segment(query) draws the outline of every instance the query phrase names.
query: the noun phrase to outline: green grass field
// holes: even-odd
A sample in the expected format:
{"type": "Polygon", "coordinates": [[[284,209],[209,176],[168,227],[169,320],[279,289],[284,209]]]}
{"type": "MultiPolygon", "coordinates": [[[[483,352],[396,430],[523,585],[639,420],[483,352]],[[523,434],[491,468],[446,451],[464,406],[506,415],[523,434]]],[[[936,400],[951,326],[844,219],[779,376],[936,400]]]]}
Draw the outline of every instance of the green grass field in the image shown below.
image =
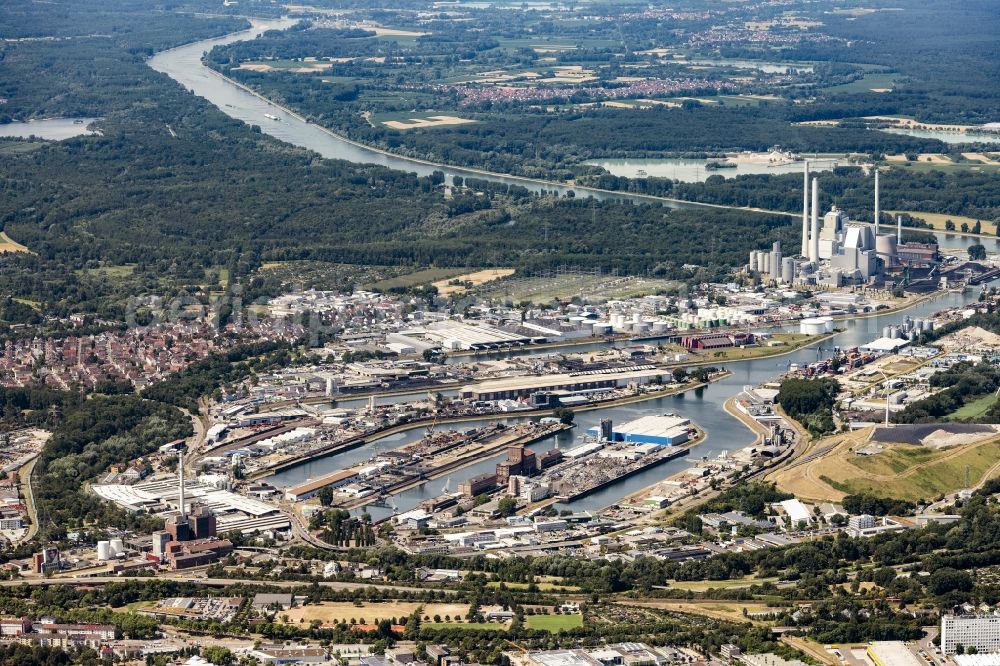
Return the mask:
{"type": "Polygon", "coordinates": [[[891,497],[910,500],[930,498],[965,487],[965,470],[968,465],[970,483],[976,484],[1000,458],[1000,441],[995,440],[976,445],[967,446],[963,451],[956,453],[954,449],[935,450],[922,447],[894,447],[879,455],[853,459],[850,463],[875,477],[861,475],[841,481],[847,492],[855,494],[868,491],[891,497]]]}
{"type": "Polygon", "coordinates": [[[483,623],[425,623],[421,624],[421,628],[436,629],[452,629],[483,630],[505,630],[506,626],[502,624],[493,622],[485,622],[483,623]]]}
{"type": "Polygon", "coordinates": [[[975,419],[982,416],[988,411],[991,406],[997,402],[996,394],[990,393],[968,403],[956,410],[948,416],[948,420],[958,420],[975,419]]]}
{"type": "Polygon", "coordinates": [[[581,627],[583,624],[583,619],[581,614],[572,614],[568,615],[529,615],[525,616],[525,624],[531,629],[555,632],[581,627]]]}
{"type": "Polygon", "coordinates": [[[825,91],[831,93],[867,93],[872,91],[872,89],[890,89],[894,87],[895,83],[895,75],[890,73],[875,72],[864,75],[861,79],[848,83],[830,87],[825,91]]]}

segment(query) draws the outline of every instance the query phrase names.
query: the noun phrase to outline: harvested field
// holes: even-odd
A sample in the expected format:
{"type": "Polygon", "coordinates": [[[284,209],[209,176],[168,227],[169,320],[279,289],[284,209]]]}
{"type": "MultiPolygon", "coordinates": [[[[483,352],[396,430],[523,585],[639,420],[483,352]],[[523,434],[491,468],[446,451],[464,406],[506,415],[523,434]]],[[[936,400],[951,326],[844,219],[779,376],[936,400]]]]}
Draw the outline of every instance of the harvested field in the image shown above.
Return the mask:
{"type": "Polygon", "coordinates": [[[432,618],[435,616],[455,618],[460,615],[464,617],[469,609],[468,604],[444,603],[436,603],[422,604],[418,602],[392,601],[388,602],[363,602],[359,607],[351,602],[324,602],[291,608],[278,616],[288,615],[288,623],[297,624],[301,621],[308,623],[314,620],[318,620],[326,624],[349,622],[353,619],[358,623],[375,624],[384,619],[393,619],[405,622],[405,618],[414,612],[419,610],[421,617],[428,616],[432,618]]]}
{"type": "Polygon", "coordinates": [[[438,288],[438,293],[442,296],[449,296],[455,294],[461,294],[467,291],[468,287],[464,284],[449,284],[455,281],[466,283],[470,283],[474,287],[495,280],[510,276],[515,273],[515,269],[503,268],[498,269],[486,269],[462,275],[449,279],[436,281],[432,285],[438,288]]]}
{"type": "Polygon", "coordinates": [[[453,116],[429,116],[426,118],[413,118],[403,121],[394,120],[384,121],[382,124],[394,129],[400,130],[433,127],[459,125],[477,122],[474,120],[461,118],[453,116]]]}

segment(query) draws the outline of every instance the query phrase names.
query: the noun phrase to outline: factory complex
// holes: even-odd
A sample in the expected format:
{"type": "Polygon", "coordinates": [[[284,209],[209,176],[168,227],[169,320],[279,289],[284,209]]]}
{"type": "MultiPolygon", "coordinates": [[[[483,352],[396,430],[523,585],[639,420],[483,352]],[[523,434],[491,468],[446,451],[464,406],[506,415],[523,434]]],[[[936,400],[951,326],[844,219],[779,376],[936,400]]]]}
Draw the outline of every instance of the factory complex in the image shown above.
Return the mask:
{"type": "Polygon", "coordinates": [[[774,243],[770,251],[751,251],[748,270],[782,283],[834,287],[880,283],[885,284],[910,281],[910,269],[927,269],[926,277],[931,277],[942,259],[937,244],[907,243],[902,242],[902,218],[897,215],[895,231],[882,232],[879,198],[879,171],[875,170],[874,225],[852,222],[844,211],[834,206],[820,218],[819,179],[815,177],[810,181],[809,164],[806,160],[804,168],[803,201],[801,232],[801,245],[797,256],[784,255],[780,241],[774,243]],[[891,272],[895,277],[887,280],[891,272]]]}
{"type": "Polygon", "coordinates": [[[289,520],[273,505],[198,481],[184,481],[184,496],[187,500],[181,498],[177,475],[159,479],[146,481],[133,485],[116,484],[94,485],[92,490],[103,499],[110,501],[127,510],[167,516],[180,510],[180,502],[190,500],[211,510],[214,514],[218,533],[236,531],[246,534],[270,530],[281,530],[290,528],[289,520]]]}

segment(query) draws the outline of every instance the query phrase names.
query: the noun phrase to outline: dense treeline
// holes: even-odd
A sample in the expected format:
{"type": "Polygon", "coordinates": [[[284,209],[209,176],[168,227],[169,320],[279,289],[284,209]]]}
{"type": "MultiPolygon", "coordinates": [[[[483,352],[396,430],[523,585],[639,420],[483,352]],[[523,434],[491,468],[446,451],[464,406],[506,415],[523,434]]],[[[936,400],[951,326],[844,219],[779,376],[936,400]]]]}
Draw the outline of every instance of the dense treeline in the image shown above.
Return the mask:
{"type": "MultiPolygon", "coordinates": [[[[219,16],[216,4],[197,0],[167,0],[161,3],[152,3],[141,0],[86,0],[78,1],[59,0],[42,4],[9,2],[0,4],[0,38],[7,40],[28,39],[50,39],[61,40],[92,39],[125,49],[132,53],[150,55],[154,52],[190,41],[212,37],[249,27],[246,19],[219,16]],[[194,13],[209,8],[213,9],[212,16],[194,13]]],[[[0,76],[0,96],[18,82],[0,76]]],[[[5,43],[0,48],[0,62],[4,51],[10,45],[5,43]]]]}
{"type": "Polygon", "coordinates": [[[34,494],[40,530],[50,537],[58,536],[69,528],[82,526],[89,521],[122,527],[139,525],[142,518],[104,502],[83,490],[83,484],[109,468],[111,464],[130,461],[156,450],[162,443],[191,435],[192,427],[187,418],[175,407],[130,395],[104,397],[96,396],[79,404],[64,414],[40,454],[33,473],[34,494]]]}
{"type": "Polygon", "coordinates": [[[788,415],[800,422],[813,434],[823,434],[833,431],[835,427],[832,416],[832,409],[835,404],[839,386],[838,382],[831,378],[806,379],[796,378],[788,378],[781,383],[776,400],[788,415]]]}
{"type": "MultiPolygon", "coordinates": [[[[932,388],[938,389],[937,393],[908,404],[903,410],[893,414],[893,421],[897,423],[933,423],[945,419],[968,402],[993,393],[1000,387],[1000,370],[993,364],[984,362],[976,364],[969,362],[963,362],[954,365],[931,376],[929,383],[932,388]]],[[[974,421],[984,423],[996,423],[1000,417],[1000,404],[995,403],[974,421]]]]}

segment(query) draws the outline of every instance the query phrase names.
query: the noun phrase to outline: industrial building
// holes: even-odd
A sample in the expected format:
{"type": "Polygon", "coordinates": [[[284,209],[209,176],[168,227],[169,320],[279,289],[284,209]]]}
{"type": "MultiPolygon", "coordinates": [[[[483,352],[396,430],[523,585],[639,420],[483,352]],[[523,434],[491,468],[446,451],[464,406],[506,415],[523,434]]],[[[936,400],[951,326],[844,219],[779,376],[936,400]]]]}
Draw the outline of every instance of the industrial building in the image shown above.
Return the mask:
{"type": "MultiPolygon", "coordinates": [[[[642,417],[617,427],[611,426],[610,437],[604,437],[613,441],[676,446],[688,440],[691,423],[689,419],[672,415],[653,415],[642,417]]],[[[598,428],[592,428],[587,433],[597,437],[602,434],[598,428]]]]}
{"type": "Polygon", "coordinates": [[[537,392],[548,392],[564,390],[575,391],[600,388],[609,389],[624,387],[630,384],[642,385],[657,381],[669,382],[673,379],[669,372],[650,366],[637,366],[630,368],[621,368],[564,374],[554,374],[543,376],[530,376],[495,379],[464,387],[460,390],[460,397],[464,399],[483,400],[496,400],[526,398],[537,392]]]}
{"type": "Polygon", "coordinates": [[[347,485],[358,479],[360,474],[355,470],[342,470],[315,480],[311,479],[302,484],[289,488],[285,492],[285,498],[291,501],[302,501],[310,498],[316,495],[321,488],[328,487],[335,489],[347,485]]]}
{"type": "Polygon", "coordinates": [[[944,654],[949,655],[955,654],[957,646],[962,645],[966,651],[974,647],[980,653],[995,653],[1000,652],[1000,615],[995,614],[977,615],[953,615],[947,614],[941,616],[941,649],[944,654]]]}
{"type": "Polygon", "coordinates": [[[395,344],[412,348],[415,352],[434,347],[438,347],[448,351],[485,350],[544,343],[552,337],[558,337],[561,332],[538,327],[544,335],[524,335],[503,330],[492,326],[452,320],[445,320],[430,323],[423,327],[401,331],[392,335],[389,341],[395,344]]]}
{"type": "MultiPolygon", "coordinates": [[[[202,483],[184,480],[184,494],[187,500],[204,507],[212,513],[211,519],[206,512],[204,521],[214,520],[217,533],[237,531],[247,534],[268,530],[290,529],[290,520],[274,506],[254,499],[202,483]]],[[[179,510],[181,501],[177,476],[172,476],[131,485],[108,484],[92,486],[92,490],[99,496],[131,511],[151,513],[166,516],[179,510]]]]}

